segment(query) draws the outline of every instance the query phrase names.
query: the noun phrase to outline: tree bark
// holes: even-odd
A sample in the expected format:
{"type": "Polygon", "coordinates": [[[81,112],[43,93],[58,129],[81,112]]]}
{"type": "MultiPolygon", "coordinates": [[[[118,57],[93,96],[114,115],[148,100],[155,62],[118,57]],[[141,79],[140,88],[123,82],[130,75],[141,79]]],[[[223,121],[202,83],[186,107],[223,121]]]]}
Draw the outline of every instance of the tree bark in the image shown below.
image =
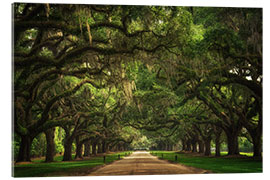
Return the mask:
{"type": "Polygon", "coordinates": [[[28,136],[21,136],[21,140],[20,145],[19,152],[16,162],[22,162],[26,161],[27,162],[31,162],[30,152],[31,146],[33,139],[32,137],[28,136]]]}
{"type": "Polygon", "coordinates": [[[77,135],[76,140],[76,152],[75,159],[82,159],[83,158],[82,155],[82,149],[83,145],[80,141],[79,139],[80,139],[77,135]]]}
{"type": "Polygon", "coordinates": [[[86,156],[90,156],[91,152],[90,154],[90,145],[91,147],[90,141],[86,141],[88,142],[84,143],[84,155],[82,156],[88,157],[86,156]]]}
{"type": "Polygon", "coordinates": [[[191,151],[191,144],[190,140],[187,140],[186,145],[186,149],[187,151],[191,151]]]}
{"type": "Polygon", "coordinates": [[[182,151],[186,151],[186,144],[185,140],[182,139],[181,142],[182,140],[182,151]]]}
{"type": "Polygon", "coordinates": [[[233,133],[226,131],[225,132],[227,137],[228,151],[228,155],[239,155],[238,139],[238,133],[233,133]]]}
{"type": "Polygon", "coordinates": [[[168,143],[165,143],[165,147],[166,151],[170,151],[170,148],[168,143]]]}
{"type": "Polygon", "coordinates": [[[92,145],[92,154],[95,155],[97,154],[97,150],[96,147],[97,143],[95,142],[93,142],[92,145]]]}
{"type": "Polygon", "coordinates": [[[127,151],[127,144],[125,142],[123,146],[123,151],[127,151]]]}
{"type": "Polygon", "coordinates": [[[209,156],[211,153],[211,138],[207,138],[204,140],[205,150],[204,156],[205,154],[205,156],[209,156]]]}
{"type": "Polygon", "coordinates": [[[173,151],[173,146],[174,145],[170,144],[170,151],[173,151]]]}
{"type": "Polygon", "coordinates": [[[215,141],[215,147],[216,145],[215,152],[215,156],[218,157],[220,156],[220,148],[221,140],[220,142],[222,131],[222,129],[220,127],[214,126],[215,141]]]}
{"type": "Polygon", "coordinates": [[[198,141],[199,147],[199,153],[204,153],[205,152],[204,149],[204,144],[202,140],[200,140],[198,141]]]}
{"type": "Polygon", "coordinates": [[[105,151],[107,154],[110,150],[109,146],[110,148],[110,143],[107,142],[105,147],[105,151]]]}
{"type": "Polygon", "coordinates": [[[246,123],[245,125],[252,139],[253,147],[253,157],[261,157],[262,155],[262,115],[261,117],[262,112],[260,112],[259,115],[259,121],[257,126],[255,127],[246,123]]]}
{"type": "Polygon", "coordinates": [[[64,152],[63,161],[71,161],[72,159],[72,145],[73,139],[69,138],[66,140],[65,139],[64,148],[64,152]]]}
{"type": "Polygon", "coordinates": [[[98,146],[98,148],[97,152],[100,153],[102,153],[102,145],[99,141],[98,146]]]}
{"type": "Polygon", "coordinates": [[[262,155],[261,156],[262,152],[262,142],[261,135],[260,133],[252,132],[254,133],[250,133],[251,137],[252,137],[253,145],[253,157],[261,157],[262,155]]]}
{"type": "Polygon", "coordinates": [[[55,128],[51,128],[53,129],[49,129],[45,131],[47,145],[46,150],[46,157],[45,162],[53,162],[54,157],[55,153],[55,145],[54,138],[55,128]]]}
{"type": "Polygon", "coordinates": [[[162,150],[166,150],[166,144],[164,143],[162,143],[162,150]]]}
{"type": "Polygon", "coordinates": [[[108,152],[108,144],[105,139],[104,141],[103,139],[102,146],[102,152],[104,153],[108,152]]]}
{"type": "Polygon", "coordinates": [[[215,147],[216,145],[215,150],[215,156],[219,157],[220,155],[220,134],[216,134],[215,143],[215,147]]]}
{"type": "Polygon", "coordinates": [[[220,155],[220,141],[216,141],[215,144],[216,145],[215,152],[215,156],[219,157],[220,155]]]}
{"type": "Polygon", "coordinates": [[[262,155],[261,156],[262,150],[262,146],[261,137],[259,137],[261,136],[252,138],[253,140],[253,157],[261,157],[262,155]]]}
{"type": "Polygon", "coordinates": [[[194,142],[192,144],[192,152],[197,152],[197,144],[198,143],[194,142]]]}
{"type": "Polygon", "coordinates": [[[117,146],[115,145],[111,146],[110,147],[110,151],[115,152],[117,151],[117,146]]]}

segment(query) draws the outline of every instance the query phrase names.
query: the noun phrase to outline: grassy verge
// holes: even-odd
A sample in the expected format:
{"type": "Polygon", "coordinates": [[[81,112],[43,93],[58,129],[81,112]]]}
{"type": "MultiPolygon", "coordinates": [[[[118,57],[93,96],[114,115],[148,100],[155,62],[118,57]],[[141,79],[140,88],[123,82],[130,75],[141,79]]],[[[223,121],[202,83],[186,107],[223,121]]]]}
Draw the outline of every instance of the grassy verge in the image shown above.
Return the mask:
{"type": "Polygon", "coordinates": [[[34,160],[33,163],[15,165],[13,170],[13,176],[16,177],[36,177],[57,176],[82,176],[87,174],[90,173],[93,168],[102,165],[113,162],[113,161],[118,160],[118,156],[119,154],[121,158],[122,157],[130,153],[130,151],[125,151],[127,152],[122,152],[110,154],[106,154],[105,164],[104,161],[103,156],[98,156],[83,160],[77,160],[65,162],[60,161],[64,158],[61,156],[55,157],[55,162],[47,163],[44,162],[44,160],[34,160]]]}
{"type": "MultiPolygon", "coordinates": [[[[240,155],[243,155],[251,157],[253,156],[253,152],[240,152],[240,155]]],[[[221,156],[224,156],[228,154],[228,152],[222,151],[224,152],[220,152],[221,156]]],[[[215,152],[211,152],[212,155],[215,155],[215,152]]]]}
{"type": "Polygon", "coordinates": [[[171,161],[175,161],[175,157],[177,154],[177,162],[186,165],[211,171],[215,173],[257,173],[262,172],[262,160],[253,159],[252,157],[247,157],[243,158],[239,157],[212,157],[196,156],[193,154],[178,153],[174,152],[166,151],[151,151],[151,154],[155,155],[161,158],[171,161]]]}

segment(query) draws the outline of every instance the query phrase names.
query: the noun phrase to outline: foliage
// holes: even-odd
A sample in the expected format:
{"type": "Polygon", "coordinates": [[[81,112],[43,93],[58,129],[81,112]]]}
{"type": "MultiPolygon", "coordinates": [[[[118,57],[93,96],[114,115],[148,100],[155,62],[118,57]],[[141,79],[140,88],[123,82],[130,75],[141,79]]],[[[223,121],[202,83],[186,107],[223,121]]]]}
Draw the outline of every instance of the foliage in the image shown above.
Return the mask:
{"type": "Polygon", "coordinates": [[[62,127],[56,127],[55,132],[55,136],[54,140],[55,144],[55,153],[62,153],[64,150],[63,142],[65,134],[64,130],[62,129],[60,128],[62,127]]]}
{"type": "Polygon", "coordinates": [[[63,158],[68,161],[72,159],[72,152],[83,153],[79,151],[88,141],[106,151],[121,148],[148,147],[159,149],[172,149],[181,146],[190,150],[187,146],[193,145],[194,152],[198,143],[217,147],[225,141],[230,155],[239,154],[238,150],[253,148],[254,156],[261,156],[262,142],[262,10],[258,8],[215,8],[197,7],[94,5],[15,3],[13,20],[14,66],[14,131],[13,150],[17,161],[30,161],[31,157],[43,155],[51,150],[45,147],[51,143],[57,153],[68,152],[68,147],[72,151],[63,158]],[[49,142],[49,135],[45,138],[44,133],[55,128],[53,141],[49,142]]]}
{"type": "Polygon", "coordinates": [[[37,157],[44,156],[46,151],[46,141],[45,136],[44,134],[40,134],[40,135],[35,138],[34,138],[31,148],[31,153],[33,157],[37,157]]]}

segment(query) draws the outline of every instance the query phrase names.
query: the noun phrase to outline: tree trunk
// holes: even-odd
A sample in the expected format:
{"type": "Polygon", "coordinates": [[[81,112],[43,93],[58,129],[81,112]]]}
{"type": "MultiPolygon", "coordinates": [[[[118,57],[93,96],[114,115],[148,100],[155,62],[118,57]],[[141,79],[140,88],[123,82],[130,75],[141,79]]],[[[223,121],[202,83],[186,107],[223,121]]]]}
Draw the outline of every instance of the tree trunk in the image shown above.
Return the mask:
{"type": "Polygon", "coordinates": [[[162,150],[165,150],[166,152],[167,145],[166,147],[166,143],[162,143],[162,150]]]}
{"type": "Polygon", "coordinates": [[[76,148],[76,152],[75,159],[79,159],[77,158],[82,159],[83,159],[82,152],[82,147],[83,147],[81,143],[77,145],[76,148]]]}
{"type": "Polygon", "coordinates": [[[194,140],[192,140],[192,152],[197,152],[197,142],[194,140]]]}
{"type": "Polygon", "coordinates": [[[105,147],[105,151],[107,154],[110,150],[110,143],[107,142],[105,147]]]}
{"type": "Polygon", "coordinates": [[[90,141],[86,141],[88,142],[84,143],[84,155],[82,156],[88,157],[86,156],[90,156],[91,152],[90,154],[90,145],[91,147],[90,141]]]}
{"type": "Polygon", "coordinates": [[[215,143],[215,147],[216,145],[215,150],[215,156],[219,157],[220,155],[220,133],[218,136],[216,133],[215,143]]]}
{"type": "Polygon", "coordinates": [[[186,151],[186,144],[185,140],[181,140],[182,142],[182,151],[186,151]]]}
{"type": "Polygon", "coordinates": [[[76,152],[75,159],[82,159],[83,158],[82,155],[82,149],[83,145],[82,147],[83,144],[79,141],[79,137],[76,137],[76,152]]]}
{"type": "Polygon", "coordinates": [[[162,144],[159,142],[158,146],[158,150],[162,150],[162,144]]]}
{"type": "Polygon", "coordinates": [[[186,145],[187,148],[186,149],[187,151],[191,151],[191,144],[190,140],[187,140],[186,145]]]}
{"type": "Polygon", "coordinates": [[[259,125],[258,123],[257,127],[250,126],[246,126],[246,128],[248,131],[252,139],[253,147],[253,157],[260,157],[262,156],[261,152],[262,154],[262,124],[261,124],[262,122],[261,115],[259,115],[259,125]]]}
{"type": "Polygon", "coordinates": [[[169,150],[172,151],[173,145],[171,144],[169,144],[169,150]]]}
{"type": "Polygon", "coordinates": [[[250,133],[251,137],[252,137],[253,145],[253,157],[261,157],[262,149],[262,145],[261,134],[259,133],[253,132],[255,133],[250,133]]]}
{"type": "Polygon", "coordinates": [[[220,155],[220,142],[216,142],[215,155],[215,156],[219,157],[220,155]]]}
{"type": "Polygon", "coordinates": [[[169,144],[165,143],[165,147],[166,151],[167,151],[171,150],[169,148],[169,144]]]}
{"type": "Polygon", "coordinates": [[[46,141],[47,145],[46,150],[46,157],[45,162],[53,162],[54,157],[55,153],[55,145],[54,138],[55,128],[51,128],[53,129],[49,129],[45,131],[46,141]]]}
{"type": "Polygon", "coordinates": [[[228,151],[228,155],[239,155],[238,139],[238,133],[233,133],[227,132],[225,131],[227,137],[228,151]]]}
{"type": "Polygon", "coordinates": [[[205,156],[209,156],[211,153],[211,138],[207,138],[204,140],[205,150],[204,156],[205,154],[205,156]]]}
{"type": "Polygon", "coordinates": [[[114,152],[116,151],[116,147],[117,147],[115,143],[112,144],[107,147],[109,147],[109,151],[114,152]]]}
{"type": "Polygon", "coordinates": [[[199,147],[199,153],[204,153],[204,144],[202,140],[200,140],[198,141],[199,147]]]}
{"type": "Polygon", "coordinates": [[[26,161],[31,162],[30,153],[31,146],[33,138],[32,138],[29,136],[21,136],[21,140],[20,145],[19,152],[16,162],[22,162],[26,161]]]}
{"type": "Polygon", "coordinates": [[[123,146],[123,150],[126,151],[127,151],[127,146],[126,142],[123,146]]]}
{"type": "Polygon", "coordinates": [[[104,153],[108,152],[108,143],[104,140],[103,139],[102,146],[102,152],[104,153]]]}
{"type": "Polygon", "coordinates": [[[63,161],[71,161],[72,159],[72,144],[73,140],[70,138],[69,138],[65,141],[64,146],[64,152],[63,161]]]}
{"type": "Polygon", "coordinates": [[[95,155],[97,154],[96,146],[97,144],[98,143],[94,142],[92,144],[92,154],[95,155]]]}
{"type": "Polygon", "coordinates": [[[218,157],[220,156],[220,146],[221,142],[220,140],[222,132],[222,129],[220,127],[214,126],[215,141],[215,148],[216,146],[215,151],[215,156],[218,157]]]}
{"type": "Polygon", "coordinates": [[[112,147],[111,151],[116,152],[117,150],[117,145],[116,145],[112,146],[112,147]]]}
{"type": "Polygon", "coordinates": [[[100,143],[98,143],[98,151],[97,149],[98,153],[102,153],[102,144],[100,143]]]}
{"type": "Polygon", "coordinates": [[[173,151],[173,146],[174,145],[170,144],[170,151],[173,151]]]}

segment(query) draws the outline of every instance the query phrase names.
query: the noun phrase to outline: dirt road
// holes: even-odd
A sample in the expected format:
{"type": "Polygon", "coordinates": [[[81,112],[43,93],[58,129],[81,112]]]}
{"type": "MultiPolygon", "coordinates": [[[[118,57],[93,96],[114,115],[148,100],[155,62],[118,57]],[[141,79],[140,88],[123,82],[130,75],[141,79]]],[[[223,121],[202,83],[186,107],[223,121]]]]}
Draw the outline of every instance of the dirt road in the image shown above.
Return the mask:
{"type": "Polygon", "coordinates": [[[98,169],[90,174],[88,175],[93,176],[97,176],[120,175],[150,175],[171,174],[196,174],[207,173],[207,171],[205,170],[189,167],[178,164],[170,163],[164,160],[161,160],[154,156],[153,156],[148,152],[143,151],[141,152],[135,152],[129,156],[122,159],[111,164],[110,164],[98,169]]]}

